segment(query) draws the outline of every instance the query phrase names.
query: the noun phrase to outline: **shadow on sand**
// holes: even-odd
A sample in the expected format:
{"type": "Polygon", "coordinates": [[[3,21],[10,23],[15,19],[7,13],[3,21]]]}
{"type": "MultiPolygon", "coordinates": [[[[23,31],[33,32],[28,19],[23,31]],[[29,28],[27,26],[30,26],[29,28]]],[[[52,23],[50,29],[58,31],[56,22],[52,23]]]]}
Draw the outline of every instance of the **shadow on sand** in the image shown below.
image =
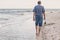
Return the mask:
{"type": "Polygon", "coordinates": [[[47,23],[49,24],[44,24],[44,26],[50,26],[56,24],[54,23],[47,23]]]}

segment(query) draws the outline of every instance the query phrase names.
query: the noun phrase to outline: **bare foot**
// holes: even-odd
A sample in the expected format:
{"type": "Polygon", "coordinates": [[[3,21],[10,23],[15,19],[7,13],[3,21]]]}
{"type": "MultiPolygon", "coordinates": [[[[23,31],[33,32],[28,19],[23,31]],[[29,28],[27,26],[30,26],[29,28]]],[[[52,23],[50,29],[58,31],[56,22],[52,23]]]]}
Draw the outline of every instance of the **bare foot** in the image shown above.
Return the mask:
{"type": "Polygon", "coordinates": [[[39,36],[40,33],[36,33],[36,36],[39,36]]]}

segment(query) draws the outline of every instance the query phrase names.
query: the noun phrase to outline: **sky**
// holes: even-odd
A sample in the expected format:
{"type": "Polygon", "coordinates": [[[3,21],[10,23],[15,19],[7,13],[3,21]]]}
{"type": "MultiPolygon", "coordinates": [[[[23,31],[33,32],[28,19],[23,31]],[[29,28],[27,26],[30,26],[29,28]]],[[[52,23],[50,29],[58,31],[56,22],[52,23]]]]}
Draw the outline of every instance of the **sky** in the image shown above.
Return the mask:
{"type": "MultiPolygon", "coordinates": [[[[0,0],[0,9],[7,9],[5,8],[9,9],[13,9],[11,8],[16,9],[21,9],[26,8],[24,9],[29,8],[33,8],[36,4],[37,6],[37,1],[39,0],[0,0]]],[[[60,0],[41,0],[42,4],[46,9],[50,8],[51,9],[60,9],[60,0]]]]}

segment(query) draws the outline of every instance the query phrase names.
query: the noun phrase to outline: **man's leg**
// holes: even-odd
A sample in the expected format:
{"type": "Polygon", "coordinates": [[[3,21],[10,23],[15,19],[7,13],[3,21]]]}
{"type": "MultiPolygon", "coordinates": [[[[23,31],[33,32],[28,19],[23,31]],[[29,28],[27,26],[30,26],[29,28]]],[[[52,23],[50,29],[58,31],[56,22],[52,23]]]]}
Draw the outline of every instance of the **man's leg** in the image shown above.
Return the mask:
{"type": "Polygon", "coordinates": [[[38,33],[38,22],[37,17],[35,22],[36,30],[36,36],[38,33]]]}
{"type": "Polygon", "coordinates": [[[36,23],[35,21],[36,29],[36,35],[39,35],[39,16],[36,16],[36,23]]]}
{"type": "Polygon", "coordinates": [[[36,35],[37,33],[37,25],[36,27],[36,35]]]}
{"type": "Polygon", "coordinates": [[[44,21],[40,21],[39,26],[39,34],[42,26],[42,22],[44,21]]]}
{"type": "Polygon", "coordinates": [[[38,22],[36,22],[36,35],[40,34],[39,33],[39,29],[38,22]]]}
{"type": "Polygon", "coordinates": [[[41,27],[41,26],[39,26],[39,33],[40,35],[41,27]]]}
{"type": "Polygon", "coordinates": [[[39,35],[40,34],[40,30],[41,28],[38,24],[40,23],[36,23],[36,35],[39,35]]]}
{"type": "Polygon", "coordinates": [[[36,35],[39,35],[39,31],[40,27],[38,26],[36,26],[36,35]]]}

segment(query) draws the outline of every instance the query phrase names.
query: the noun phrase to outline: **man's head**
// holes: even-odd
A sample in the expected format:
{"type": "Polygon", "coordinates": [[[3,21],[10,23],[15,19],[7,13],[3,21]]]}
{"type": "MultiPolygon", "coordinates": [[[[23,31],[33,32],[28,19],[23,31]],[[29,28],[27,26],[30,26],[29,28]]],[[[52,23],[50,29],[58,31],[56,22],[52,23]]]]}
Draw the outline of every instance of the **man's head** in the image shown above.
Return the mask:
{"type": "Polygon", "coordinates": [[[36,2],[39,4],[41,4],[41,1],[36,2]]]}

